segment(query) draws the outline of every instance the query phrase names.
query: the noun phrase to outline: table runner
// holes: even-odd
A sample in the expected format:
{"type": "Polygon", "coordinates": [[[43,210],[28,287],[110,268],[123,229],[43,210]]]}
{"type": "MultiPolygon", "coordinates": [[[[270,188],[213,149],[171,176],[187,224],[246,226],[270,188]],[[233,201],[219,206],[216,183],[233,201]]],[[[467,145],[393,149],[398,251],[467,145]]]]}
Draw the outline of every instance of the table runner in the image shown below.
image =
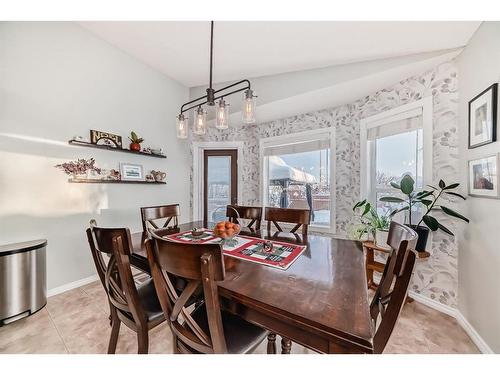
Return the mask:
{"type": "MultiPolygon", "coordinates": [[[[260,264],[283,270],[288,269],[291,265],[302,253],[306,248],[306,246],[271,240],[273,247],[272,251],[268,252],[264,250],[264,244],[266,240],[248,236],[238,235],[231,242],[226,241],[223,245],[223,249],[224,255],[260,264]]],[[[220,238],[215,236],[211,230],[206,229],[202,229],[203,235],[194,238],[190,231],[163,236],[172,241],[183,243],[194,243],[198,244],[209,243],[217,243],[222,242],[220,238]]]]}

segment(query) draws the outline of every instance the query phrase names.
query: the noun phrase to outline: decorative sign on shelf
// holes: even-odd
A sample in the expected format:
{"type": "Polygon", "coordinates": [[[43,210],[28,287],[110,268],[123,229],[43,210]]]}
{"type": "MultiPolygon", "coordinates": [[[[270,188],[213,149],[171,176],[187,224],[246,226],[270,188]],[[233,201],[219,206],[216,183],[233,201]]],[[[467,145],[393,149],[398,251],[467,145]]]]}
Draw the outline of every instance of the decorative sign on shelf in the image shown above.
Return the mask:
{"type": "Polygon", "coordinates": [[[95,130],[90,130],[90,138],[92,144],[100,145],[104,145],[116,148],[122,148],[122,138],[121,136],[106,132],[95,130]]]}

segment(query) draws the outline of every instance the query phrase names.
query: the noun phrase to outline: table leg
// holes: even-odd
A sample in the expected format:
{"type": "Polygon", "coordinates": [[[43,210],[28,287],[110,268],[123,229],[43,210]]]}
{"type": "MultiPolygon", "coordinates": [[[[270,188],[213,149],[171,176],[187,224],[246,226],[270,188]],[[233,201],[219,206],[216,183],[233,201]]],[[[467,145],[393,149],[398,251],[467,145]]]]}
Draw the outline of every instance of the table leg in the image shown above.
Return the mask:
{"type": "Polygon", "coordinates": [[[374,271],[368,266],[374,263],[374,253],[373,249],[368,248],[364,248],[366,249],[366,268],[367,282],[368,288],[372,288],[375,284],[373,278],[374,271]]]}
{"type": "Polygon", "coordinates": [[[283,337],[282,338],[281,343],[281,347],[282,349],[281,354],[290,354],[291,350],[292,343],[290,339],[283,337]]]}

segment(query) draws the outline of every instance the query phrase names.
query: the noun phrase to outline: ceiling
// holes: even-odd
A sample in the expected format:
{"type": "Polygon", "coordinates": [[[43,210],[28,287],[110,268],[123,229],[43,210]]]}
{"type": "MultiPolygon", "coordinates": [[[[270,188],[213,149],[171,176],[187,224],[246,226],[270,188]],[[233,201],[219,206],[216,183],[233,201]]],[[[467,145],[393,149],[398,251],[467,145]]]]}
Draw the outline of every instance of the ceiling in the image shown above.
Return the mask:
{"type": "MultiPolygon", "coordinates": [[[[214,83],[336,65],[454,48],[464,46],[478,27],[481,22],[465,21],[455,22],[451,21],[441,22],[420,21],[408,22],[347,22],[333,21],[317,22],[257,21],[251,22],[221,21],[214,24],[214,83]]],[[[208,84],[210,22],[193,21],[126,22],[81,22],[80,24],[103,39],[188,87],[208,84]]]]}

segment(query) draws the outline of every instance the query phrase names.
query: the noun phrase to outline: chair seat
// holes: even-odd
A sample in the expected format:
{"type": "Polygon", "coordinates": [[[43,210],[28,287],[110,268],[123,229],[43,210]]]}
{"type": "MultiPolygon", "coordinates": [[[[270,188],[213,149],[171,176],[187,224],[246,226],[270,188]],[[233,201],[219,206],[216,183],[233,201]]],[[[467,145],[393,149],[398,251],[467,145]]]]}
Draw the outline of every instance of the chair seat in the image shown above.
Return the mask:
{"type": "Polygon", "coordinates": [[[152,277],[148,279],[137,287],[137,291],[139,296],[140,302],[147,317],[148,321],[152,321],[163,317],[163,312],[159,301],[156,292],[152,277]]]}
{"type": "MultiPolygon", "coordinates": [[[[223,310],[221,311],[223,327],[228,353],[233,354],[242,354],[247,353],[253,349],[263,341],[267,337],[268,331],[244,320],[237,316],[223,310]]],[[[206,308],[203,304],[192,313],[192,317],[207,334],[209,333],[206,308]]]]}

